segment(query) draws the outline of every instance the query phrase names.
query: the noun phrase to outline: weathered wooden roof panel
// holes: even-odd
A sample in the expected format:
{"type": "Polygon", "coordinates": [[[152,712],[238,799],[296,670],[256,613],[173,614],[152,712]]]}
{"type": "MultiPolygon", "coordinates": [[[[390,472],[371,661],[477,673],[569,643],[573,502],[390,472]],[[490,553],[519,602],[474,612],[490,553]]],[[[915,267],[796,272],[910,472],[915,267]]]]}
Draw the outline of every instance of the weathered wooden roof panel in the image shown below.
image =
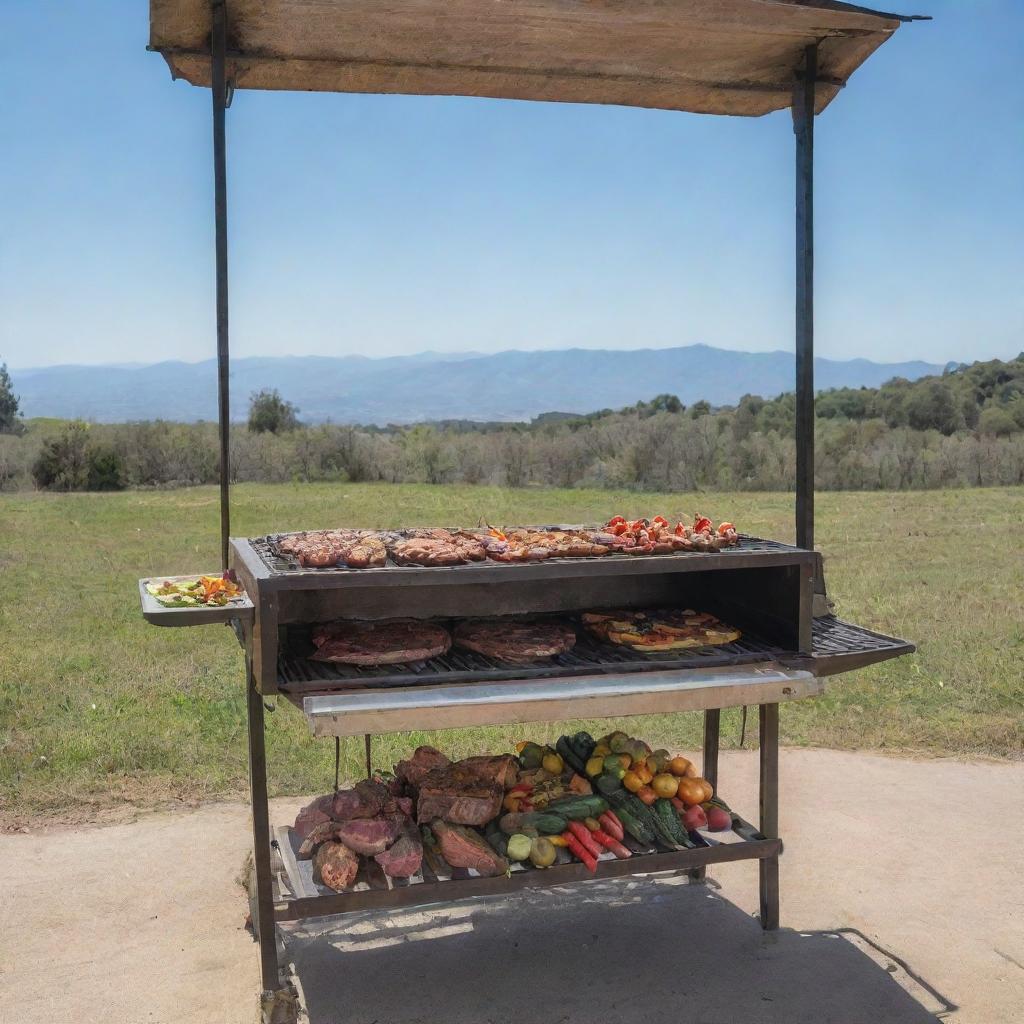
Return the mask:
{"type": "MultiPolygon", "coordinates": [[[[459,95],[628,105],[712,113],[758,116],[790,105],[793,79],[807,45],[819,43],[818,107],[823,109],[859,65],[898,28],[902,18],[827,0],[380,0],[227,0],[229,73],[236,89],[459,95]]],[[[151,48],[164,54],[174,76],[202,86],[210,86],[210,0],[151,0],[151,48]]]]}

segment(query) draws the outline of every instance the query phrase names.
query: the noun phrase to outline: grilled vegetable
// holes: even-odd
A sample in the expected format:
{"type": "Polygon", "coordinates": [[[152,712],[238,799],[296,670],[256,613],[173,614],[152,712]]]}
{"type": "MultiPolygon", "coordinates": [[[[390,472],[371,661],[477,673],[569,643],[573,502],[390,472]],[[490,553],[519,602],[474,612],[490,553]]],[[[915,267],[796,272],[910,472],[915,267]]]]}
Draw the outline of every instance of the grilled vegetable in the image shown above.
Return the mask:
{"type": "Polygon", "coordinates": [[[579,843],[591,853],[595,858],[600,856],[601,848],[598,844],[592,837],[592,834],[588,828],[580,822],[576,821],[570,821],[567,827],[567,831],[576,837],[579,843]]]}
{"type": "Polygon", "coordinates": [[[615,814],[621,822],[623,829],[639,842],[645,845],[649,845],[655,842],[655,831],[652,824],[646,820],[646,809],[643,804],[633,798],[624,790],[620,790],[617,794],[613,794],[609,798],[614,805],[615,814]],[[643,813],[637,813],[636,806],[643,813]]]}
{"type": "Polygon", "coordinates": [[[485,838],[491,847],[502,857],[507,857],[508,840],[508,836],[500,830],[496,821],[491,821],[485,830],[485,838]]]}
{"type": "Polygon", "coordinates": [[[586,775],[585,759],[581,760],[570,745],[567,737],[563,736],[557,740],[555,748],[558,754],[564,762],[567,765],[575,772],[582,775],[586,775]]]}
{"type": "Polygon", "coordinates": [[[567,818],[563,815],[545,812],[512,813],[502,816],[499,823],[500,830],[507,835],[512,835],[520,832],[528,835],[535,834],[557,834],[565,830],[567,818]]]}
{"type": "Polygon", "coordinates": [[[517,834],[510,837],[508,842],[506,855],[509,860],[518,861],[526,860],[530,856],[533,840],[529,836],[522,834],[517,834]]]}
{"type": "Polygon", "coordinates": [[[584,731],[579,731],[569,741],[571,747],[581,761],[585,763],[593,754],[596,743],[592,736],[588,733],[584,731]]]}
{"type": "Polygon", "coordinates": [[[623,782],[613,774],[603,773],[596,777],[594,781],[594,785],[600,793],[607,796],[613,793],[623,791],[623,782]]]}
{"type": "Polygon", "coordinates": [[[551,865],[555,862],[557,854],[556,849],[551,840],[545,837],[540,837],[532,841],[529,857],[532,864],[538,868],[545,868],[551,865]]]}
{"type": "Polygon", "coordinates": [[[567,847],[573,855],[583,862],[590,872],[595,873],[597,865],[597,859],[584,847],[580,843],[572,833],[567,831],[562,837],[565,841],[567,847]]]}
{"type": "Polygon", "coordinates": [[[565,797],[549,803],[546,809],[546,813],[555,813],[572,820],[581,820],[587,817],[597,817],[608,809],[608,802],[602,797],[598,795],[565,797]]]}
{"type": "Polygon", "coordinates": [[[535,743],[527,742],[523,746],[519,753],[519,760],[521,767],[525,770],[534,770],[541,767],[542,762],[545,752],[544,748],[535,743]]]}
{"type": "Polygon", "coordinates": [[[617,840],[601,830],[591,833],[593,840],[608,849],[619,859],[627,859],[632,856],[631,852],[617,840]]]}
{"type": "Polygon", "coordinates": [[[694,846],[680,820],[678,813],[669,799],[658,799],[654,806],[654,812],[661,823],[664,827],[664,831],[674,840],[675,845],[690,847],[694,846]]]}

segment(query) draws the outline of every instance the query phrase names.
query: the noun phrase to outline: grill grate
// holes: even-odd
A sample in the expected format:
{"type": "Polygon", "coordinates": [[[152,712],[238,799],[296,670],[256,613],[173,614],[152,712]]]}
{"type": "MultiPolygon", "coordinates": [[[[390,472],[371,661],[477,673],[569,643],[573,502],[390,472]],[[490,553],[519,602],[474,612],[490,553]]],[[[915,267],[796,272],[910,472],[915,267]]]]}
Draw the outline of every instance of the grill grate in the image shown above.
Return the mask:
{"type": "Polygon", "coordinates": [[[913,646],[901,639],[878,633],[830,616],[813,619],[812,653],[817,657],[848,656],[858,654],[872,654],[898,650],[901,654],[913,646]]]}
{"type": "MultiPolygon", "coordinates": [[[[313,649],[309,626],[291,626],[279,662],[279,686],[285,693],[306,694],[329,690],[516,680],[679,669],[736,666],[774,660],[796,659],[800,656],[748,631],[741,639],[725,645],[649,655],[597,641],[581,629],[573,651],[539,662],[516,666],[455,647],[444,656],[413,664],[363,667],[308,660],[313,649]]],[[[828,662],[860,658],[860,664],[884,660],[912,651],[913,646],[898,638],[882,635],[829,616],[813,620],[813,654],[826,674],[837,669],[825,667],[828,662]]]]}
{"type": "MultiPolygon", "coordinates": [[[[249,543],[269,570],[276,576],[305,576],[314,578],[326,574],[364,574],[380,572],[380,568],[373,570],[342,567],[312,568],[302,567],[294,560],[278,554],[274,544],[287,534],[273,534],[250,539],[249,543]]],[[[648,560],[656,558],[663,560],[697,557],[714,557],[713,553],[680,551],[667,555],[639,555],[609,554],[593,558],[548,558],[539,563],[501,563],[490,560],[447,568],[471,572],[480,565],[513,567],[523,564],[559,564],[587,562],[613,563],[618,562],[631,563],[639,559],[648,560]]],[[[776,553],[798,551],[794,547],[775,541],[741,535],[737,545],[730,547],[725,551],[746,553],[769,552],[776,553]]],[[[397,573],[423,571],[421,566],[400,566],[389,559],[385,567],[388,571],[397,573]]]]}
{"type": "Polygon", "coordinates": [[[777,658],[786,653],[781,647],[748,633],[735,642],[725,645],[649,655],[597,641],[580,629],[576,646],[572,651],[535,663],[512,665],[477,653],[454,648],[443,656],[411,664],[364,667],[308,660],[314,649],[307,627],[288,627],[288,642],[279,661],[279,684],[282,690],[312,692],[319,687],[324,689],[421,685],[576,676],[606,673],[641,672],[656,669],[700,668],[749,664],[777,658]]]}

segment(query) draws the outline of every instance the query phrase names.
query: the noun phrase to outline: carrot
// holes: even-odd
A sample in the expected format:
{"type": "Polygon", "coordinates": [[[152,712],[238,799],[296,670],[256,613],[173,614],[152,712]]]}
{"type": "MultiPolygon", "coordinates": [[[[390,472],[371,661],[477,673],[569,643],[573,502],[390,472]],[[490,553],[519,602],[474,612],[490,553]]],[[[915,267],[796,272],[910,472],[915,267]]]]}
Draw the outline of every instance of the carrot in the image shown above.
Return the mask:
{"type": "Polygon", "coordinates": [[[596,857],[583,847],[574,835],[570,832],[566,831],[563,836],[571,853],[585,865],[590,872],[596,873],[597,862],[596,857]]]}
{"type": "Polygon", "coordinates": [[[620,842],[624,839],[624,830],[617,818],[614,818],[608,811],[599,817],[598,821],[604,827],[604,831],[620,842]]]}
{"type": "Polygon", "coordinates": [[[598,843],[610,850],[619,859],[628,859],[632,855],[630,851],[618,841],[602,831],[591,832],[591,837],[598,843]]]}
{"type": "Polygon", "coordinates": [[[569,832],[576,837],[580,844],[592,854],[595,858],[599,857],[602,851],[599,845],[593,839],[592,834],[582,822],[576,821],[569,821],[567,827],[569,832]]]}

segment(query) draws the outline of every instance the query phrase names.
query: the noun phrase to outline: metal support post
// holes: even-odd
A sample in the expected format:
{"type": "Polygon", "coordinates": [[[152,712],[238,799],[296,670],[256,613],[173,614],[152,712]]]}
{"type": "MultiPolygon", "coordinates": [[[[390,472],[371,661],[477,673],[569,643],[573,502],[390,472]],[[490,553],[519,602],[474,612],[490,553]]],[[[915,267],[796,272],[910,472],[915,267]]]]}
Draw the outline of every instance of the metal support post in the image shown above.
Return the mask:
{"type": "Polygon", "coordinates": [[[795,415],[796,463],[796,544],[811,551],[814,544],[814,332],[813,295],[814,244],[813,225],[813,142],[815,107],[815,82],[817,74],[817,45],[805,48],[804,68],[794,85],[792,112],[796,144],[796,193],[795,216],[796,238],[795,337],[796,371],[795,415]]]}
{"type": "MultiPolygon", "coordinates": [[[[720,733],[720,709],[707,709],[704,713],[704,730],[702,774],[717,792],[718,782],[718,764],[720,733]]],[[[695,881],[703,881],[706,876],[706,866],[691,870],[690,878],[695,881]]]]}
{"type": "MultiPolygon", "coordinates": [[[[763,704],[759,708],[760,820],[759,829],[766,838],[778,838],[778,785],[779,781],[778,764],[779,704],[763,704]]],[[[776,930],[779,925],[779,861],[776,855],[759,861],[760,893],[760,918],[764,930],[776,930]]]]}
{"type": "Polygon", "coordinates": [[[247,657],[248,742],[251,808],[253,827],[253,851],[255,894],[255,914],[253,925],[259,943],[262,987],[266,993],[281,988],[276,944],[277,940],[271,881],[271,855],[263,699],[256,687],[250,659],[247,657]]]}
{"type": "Polygon", "coordinates": [[[228,540],[230,531],[229,492],[230,470],[229,342],[228,317],[227,212],[225,113],[228,103],[228,85],[226,75],[226,19],[225,0],[211,0],[212,25],[211,44],[212,72],[213,142],[215,198],[216,312],[218,384],[218,407],[220,462],[221,547],[222,570],[228,570],[228,540]]]}

